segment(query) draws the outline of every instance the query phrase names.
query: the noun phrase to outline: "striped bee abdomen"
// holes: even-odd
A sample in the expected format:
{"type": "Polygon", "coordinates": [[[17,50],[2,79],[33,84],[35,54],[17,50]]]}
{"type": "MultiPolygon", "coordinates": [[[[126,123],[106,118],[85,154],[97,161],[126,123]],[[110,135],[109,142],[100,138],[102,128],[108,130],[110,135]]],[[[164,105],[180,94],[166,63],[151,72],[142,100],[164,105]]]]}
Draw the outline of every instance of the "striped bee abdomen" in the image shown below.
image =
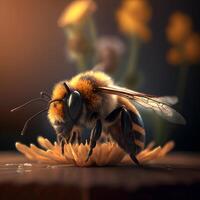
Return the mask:
{"type": "Polygon", "coordinates": [[[129,113],[132,120],[132,130],[130,134],[131,134],[131,138],[133,138],[133,141],[136,146],[136,153],[138,153],[142,150],[144,149],[145,141],[145,131],[143,121],[140,115],[139,114],[129,110],[129,113]]]}

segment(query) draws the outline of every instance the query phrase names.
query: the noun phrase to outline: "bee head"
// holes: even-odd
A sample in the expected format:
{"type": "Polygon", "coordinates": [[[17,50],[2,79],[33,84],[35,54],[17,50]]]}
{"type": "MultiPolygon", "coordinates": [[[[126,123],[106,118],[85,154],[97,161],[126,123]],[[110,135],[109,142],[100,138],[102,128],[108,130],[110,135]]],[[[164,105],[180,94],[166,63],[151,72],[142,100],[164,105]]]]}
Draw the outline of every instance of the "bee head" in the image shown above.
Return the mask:
{"type": "Polygon", "coordinates": [[[50,107],[49,105],[48,116],[50,121],[57,132],[69,132],[80,117],[83,105],[83,101],[81,95],[78,91],[71,88],[69,86],[65,81],[60,88],[60,84],[57,88],[56,87],[54,93],[61,94],[59,98],[54,97],[49,103],[50,107]],[[61,91],[58,91],[62,89],[62,93],[61,91]],[[65,91],[63,91],[64,88],[65,91]]]}
{"type": "Polygon", "coordinates": [[[35,102],[41,101],[46,102],[48,106],[44,109],[33,115],[25,122],[23,129],[21,133],[23,135],[26,131],[28,124],[35,118],[41,114],[47,111],[48,111],[48,117],[51,123],[54,127],[55,128],[61,128],[65,133],[66,134],[71,131],[74,125],[77,121],[81,114],[83,103],[81,95],[78,91],[74,90],[72,90],[65,82],[61,84],[58,85],[63,87],[57,87],[56,91],[58,95],[53,95],[52,99],[49,94],[45,92],[41,92],[39,98],[35,98],[11,110],[11,112],[13,112],[21,109],[35,102]],[[60,89],[64,87],[64,91],[60,89]]]}

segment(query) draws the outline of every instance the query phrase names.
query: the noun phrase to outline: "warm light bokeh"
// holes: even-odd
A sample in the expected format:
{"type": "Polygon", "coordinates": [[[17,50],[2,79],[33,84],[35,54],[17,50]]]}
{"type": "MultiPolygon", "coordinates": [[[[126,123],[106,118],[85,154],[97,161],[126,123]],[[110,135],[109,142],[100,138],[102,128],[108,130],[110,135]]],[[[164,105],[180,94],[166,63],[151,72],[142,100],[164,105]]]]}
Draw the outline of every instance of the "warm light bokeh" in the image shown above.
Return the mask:
{"type": "Polygon", "coordinates": [[[187,15],[179,11],[177,11],[170,16],[169,23],[166,30],[167,38],[169,42],[176,45],[181,43],[184,42],[191,32],[192,30],[192,22],[191,18],[187,15]]]}
{"type": "Polygon", "coordinates": [[[93,0],[74,0],[69,4],[61,15],[58,21],[58,25],[61,27],[64,27],[68,25],[72,25],[81,23],[81,21],[91,14],[96,10],[96,5],[93,0]]]}
{"type": "Polygon", "coordinates": [[[124,0],[123,3],[123,7],[124,11],[125,11],[130,14],[131,17],[139,21],[144,23],[148,23],[150,20],[152,16],[152,10],[148,2],[144,0],[124,0]]]}
{"type": "Polygon", "coordinates": [[[193,29],[192,19],[187,15],[179,11],[177,11],[170,16],[168,25],[166,31],[167,38],[168,40],[173,46],[167,53],[167,58],[166,56],[168,63],[169,63],[173,65],[185,65],[198,63],[200,60],[200,36],[199,34],[194,32],[193,29]]]}
{"type": "Polygon", "coordinates": [[[187,58],[191,63],[195,63],[200,61],[200,34],[196,33],[194,33],[186,40],[185,45],[185,55],[187,58]]]}
{"type": "Polygon", "coordinates": [[[116,15],[117,20],[120,31],[129,36],[134,35],[144,41],[148,41],[151,37],[151,32],[149,28],[148,27],[148,23],[150,20],[152,15],[152,11],[147,1],[143,0],[140,1],[136,0],[131,1],[125,0],[122,4],[120,8],[117,10],[116,15]]]}
{"type": "Polygon", "coordinates": [[[180,51],[176,48],[172,48],[170,49],[169,49],[167,53],[166,58],[169,64],[174,65],[179,65],[183,60],[183,56],[180,51]]]}

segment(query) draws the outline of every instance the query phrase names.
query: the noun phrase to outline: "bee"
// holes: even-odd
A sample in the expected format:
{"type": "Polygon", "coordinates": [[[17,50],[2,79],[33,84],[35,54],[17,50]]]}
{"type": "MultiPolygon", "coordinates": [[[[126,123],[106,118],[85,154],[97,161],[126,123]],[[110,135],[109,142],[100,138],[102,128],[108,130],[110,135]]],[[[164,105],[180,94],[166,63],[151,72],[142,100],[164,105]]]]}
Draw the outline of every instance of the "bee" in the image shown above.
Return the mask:
{"type": "Polygon", "coordinates": [[[87,128],[91,131],[89,142],[90,148],[87,155],[86,162],[90,158],[98,140],[100,139],[102,132],[112,138],[130,157],[135,163],[139,165],[136,155],[138,153],[144,148],[145,140],[145,131],[144,124],[139,112],[136,108],[134,104],[138,104],[146,109],[151,109],[157,114],[169,121],[180,124],[185,124],[185,119],[176,111],[171,106],[177,102],[177,98],[168,96],[160,97],[142,93],[131,90],[115,85],[111,77],[104,73],[99,71],[86,71],[88,72],[81,73],[71,78],[71,80],[65,80],[57,83],[53,89],[51,96],[44,92],[41,92],[41,97],[32,100],[12,110],[14,111],[36,101],[46,101],[48,104],[47,108],[32,116],[25,124],[22,134],[24,133],[29,122],[34,118],[40,114],[47,111],[49,120],[56,133],[58,142],[62,147],[62,151],[64,151],[63,147],[66,142],[72,142],[76,136],[80,138],[83,130],[87,128]]]}

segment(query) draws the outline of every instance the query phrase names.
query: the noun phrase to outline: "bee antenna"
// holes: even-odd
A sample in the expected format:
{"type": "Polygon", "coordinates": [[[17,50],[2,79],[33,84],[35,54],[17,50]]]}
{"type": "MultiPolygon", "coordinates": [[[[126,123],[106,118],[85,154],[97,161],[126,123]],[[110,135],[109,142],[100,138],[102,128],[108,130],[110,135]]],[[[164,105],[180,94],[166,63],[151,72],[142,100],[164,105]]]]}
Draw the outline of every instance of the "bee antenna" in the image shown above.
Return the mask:
{"type": "Polygon", "coordinates": [[[48,111],[50,104],[57,101],[62,102],[64,101],[61,99],[55,99],[50,101],[49,100],[48,107],[48,108],[42,110],[32,116],[28,119],[27,120],[25,123],[23,128],[21,132],[21,136],[22,134],[23,136],[26,131],[29,123],[35,118],[44,112],[48,111]]]}
{"type": "Polygon", "coordinates": [[[63,82],[63,84],[66,90],[69,94],[71,93],[71,89],[70,88],[66,82],[63,82]]]}
{"type": "Polygon", "coordinates": [[[63,102],[63,99],[55,99],[50,101],[49,102],[49,106],[52,102],[53,103],[57,101],[59,102],[63,102]]]}
{"type": "Polygon", "coordinates": [[[35,114],[28,119],[27,120],[25,123],[23,128],[21,132],[21,136],[22,134],[23,136],[26,131],[29,123],[35,118],[44,112],[45,112],[49,109],[47,108],[45,109],[44,109],[35,114]]]}
{"type": "Polygon", "coordinates": [[[40,101],[49,102],[45,99],[40,97],[40,98],[31,99],[31,100],[11,110],[11,112],[12,112],[16,111],[34,102],[40,101]]]}

